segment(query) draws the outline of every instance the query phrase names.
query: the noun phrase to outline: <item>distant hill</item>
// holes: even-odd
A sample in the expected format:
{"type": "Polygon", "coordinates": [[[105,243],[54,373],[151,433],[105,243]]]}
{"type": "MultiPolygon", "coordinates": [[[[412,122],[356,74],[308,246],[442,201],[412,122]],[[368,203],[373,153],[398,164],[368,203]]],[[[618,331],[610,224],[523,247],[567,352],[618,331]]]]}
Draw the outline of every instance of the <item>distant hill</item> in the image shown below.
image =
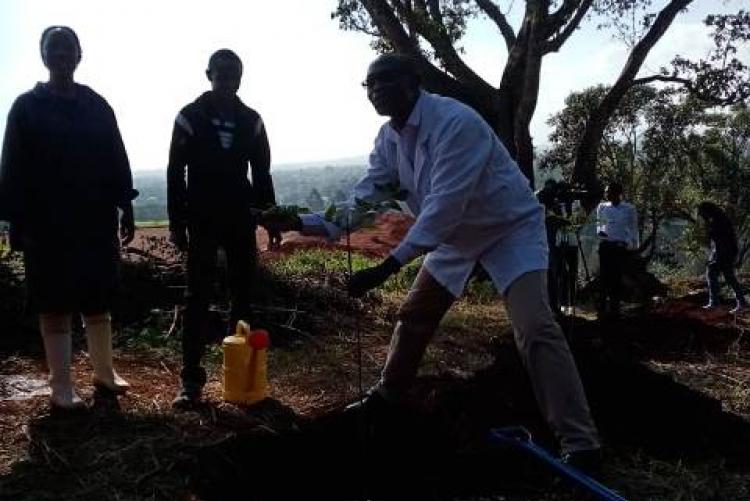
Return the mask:
{"type": "MultiPolygon", "coordinates": [[[[344,200],[354,184],[365,172],[367,162],[362,158],[352,158],[333,161],[292,164],[272,167],[272,173],[278,204],[303,206],[315,210],[321,210],[330,203],[344,200]]],[[[135,217],[138,222],[167,220],[166,173],[162,170],[134,171],[134,184],[140,195],[134,202],[135,217]]]]}
{"type": "Polygon", "coordinates": [[[294,170],[329,166],[334,167],[343,167],[357,165],[367,165],[368,161],[367,156],[355,156],[336,159],[308,162],[287,163],[283,164],[273,165],[271,169],[275,172],[281,170],[294,170]]]}

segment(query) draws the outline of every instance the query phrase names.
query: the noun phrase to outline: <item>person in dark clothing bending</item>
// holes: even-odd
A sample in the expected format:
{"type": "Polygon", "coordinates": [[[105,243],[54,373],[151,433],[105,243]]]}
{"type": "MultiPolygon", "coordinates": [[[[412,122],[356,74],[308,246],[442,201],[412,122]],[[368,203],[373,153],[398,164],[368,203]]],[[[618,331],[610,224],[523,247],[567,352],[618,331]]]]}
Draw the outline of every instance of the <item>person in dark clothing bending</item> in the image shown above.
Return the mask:
{"type": "Polygon", "coordinates": [[[40,44],[42,59],[49,72],[49,80],[16,98],[8,116],[0,168],[0,220],[10,221],[12,249],[23,252],[29,305],[38,314],[50,377],[52,409],[78,409],[84,405],[76,393],[70,370],[72,314],[83,313],[90,360],[94,370],[93,382],[98,387],[117,394],[124,393],[129,385],[113,370],[111,320],[110,313],[117,283],[119,255],[118,225],[123,246],[133,240],[135,230],[131,200],[138,194],[133,188],[130,167],[113,111],[103,98],[88,87],[75,82],[73,76],[82,55],[77,35],[69,27],[53,26],[43,32],[40,44]]]}
{"type": "Polygon", "coordinates": [[[743,294],[741,286],[734,273],[734,266],[737,259],[738,247],[736,235],[731,222],[725,212],[715,204],[703,201],[698,207],[698,214],[706,221],[711,248],[706,274],[709,292],[709,302],[703,308],[712,309],[718,306],[720,302],[719,295],[719,273],[723,274],[728,285],[733,289],[736,299],[736,303],[732,313],[737,313],[748,307],[748,303],[743,294]]]}
{"type": "Polygon", "coordinates": [[[237,96],[243,69],[241,61],[235,53],[226,48],[212,54],[206,73],[212,88],[179,112],[175,121],[169,156],[168,177],[168,206],[171,240],[179,249],[188,252],[186,307],[182,339],[183,367],[181,374],[182,388],[173,403],[175,407],[190,407],[199,401],[207,376],[200,362],[205,350],[208,309],[215,272],[218,247],[226,252],[232,305],[230,328],[240,319],[248,319],[248,307],[257,258],[253,209],[265,209],[275,204],[275,196],[270,171],[270,150],[263,122],[258,113],[245,105],[237,96]],[[252,172],[252,184],[248,178],[248,161],[252,172]]]}

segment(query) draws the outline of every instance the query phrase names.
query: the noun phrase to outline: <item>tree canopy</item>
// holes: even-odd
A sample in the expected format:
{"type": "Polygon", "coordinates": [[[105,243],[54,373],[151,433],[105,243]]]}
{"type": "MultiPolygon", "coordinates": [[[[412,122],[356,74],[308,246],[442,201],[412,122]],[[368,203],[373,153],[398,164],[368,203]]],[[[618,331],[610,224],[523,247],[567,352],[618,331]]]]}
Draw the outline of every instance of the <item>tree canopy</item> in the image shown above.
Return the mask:
{"type": "Polygon", "coordinates": [[[711,27],[714,50],[705,58],[693,61],[677,53],[671,64],[652,75],[638,76],[646,57],[680,14],[693,3],[708,2],[715,5],[715,0],[525,0],[522,19],[516,27],[511,24],[508,14],[513,1],[473,0],[339,0],[332,16],[338,19],[343,29],[359,31],[371,36],[373,47],[380,51],[395,51],[413,56],[421,67],[425,86],[428,90],[457,98],[474,107],[492,126],[526,175],[533,181],[534,149],[529,127],[537,105],[542,61],[546,55],[558,51],[584,23],[597,23],[598,28],[609,31],[627,45],[629,53],[616,80],[607,84],[606,91],[588,117],[576,146],[575,165],[571,172],[573,180],[592,187],[597,186],[599,143],[621,101],[631,88],[657,81],[677,87],[707,102],[726,105],[744,101],[750,94],[750,81],[747,67],[737,56],[738,46],[750,40],[750,14],[740,10],[733,14],[708,15],[704,22],[711,27]],[[464,60],[460,43],[468,28],[470,20],[479,17],[489,19],[498,28],[498,42],[506,47],[507,53],[500,83],[486,82],[464,60]]]}

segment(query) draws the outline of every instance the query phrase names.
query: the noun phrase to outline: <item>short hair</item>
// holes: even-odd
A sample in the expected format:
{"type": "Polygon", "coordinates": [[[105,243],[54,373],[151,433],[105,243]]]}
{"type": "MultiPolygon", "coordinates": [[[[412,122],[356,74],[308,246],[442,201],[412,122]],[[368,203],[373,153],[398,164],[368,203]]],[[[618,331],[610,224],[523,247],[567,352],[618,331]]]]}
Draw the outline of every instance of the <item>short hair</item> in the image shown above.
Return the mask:
{"type": "Polygon", "coordinates": [[[702,201],[698,206],[698,211],[699,215],[704,216],[708,216],[713,218],[720,217],[725,214],[723,210],[716,204],[712,202],[708,201],[702,201]]]}
{"type": "Polygon", "coordinates": [[[40,40],[40,54],[44,60],[44,45],[49,36],[54,32],[59,30],[62,31],[72,38],[76,45],[78,52],[78,60],[80,61],[82,55],[82,51],[79,39],[77,35],[73,29],[67,26],[59,25],[54,25],[46,28],[42,33],[40,40]]]}
{"type": "Polygon", "coordinates": [[[241,60],[237,54],[233,51],[229,49],[224,48],[216,51],[210,56],[207,69],[210,72],[220,60],[228,60],[237,63],[242,70],[243,65],[241,60]]]}
{"type": "Polygon", "coordinates": [[[617,181],[612,181],[607,184],[607,188],[611,191],[613,191],[621,195],[623,194],[623,184],[617,181]]]}
{"type": "Polygon", "coordinates": [[[375,63],[387,64],[396,73],[406,76],[411,77],[417,85],[421,85],[421,76],[418,64],[415,58],[410,55],[392,52],[380,55],[372,62],[375,63]]]}

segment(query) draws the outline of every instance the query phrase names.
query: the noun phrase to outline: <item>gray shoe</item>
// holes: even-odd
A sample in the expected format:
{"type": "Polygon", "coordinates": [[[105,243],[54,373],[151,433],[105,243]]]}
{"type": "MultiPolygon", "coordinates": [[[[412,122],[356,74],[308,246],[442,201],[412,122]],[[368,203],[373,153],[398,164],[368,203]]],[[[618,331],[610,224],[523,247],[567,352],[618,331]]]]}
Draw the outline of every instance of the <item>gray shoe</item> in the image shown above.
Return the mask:
{"type": "Polygon", "coordinates": [[[173,409],[178,410],[192,410],[199,406],[201,402],[202,389],[202,385],[197,385],[189,383],[183,383],[178,394],[172,402],[173,409]]]}
{"type": "Polygon", "coordinates": [[[748,306],[747,303],[737,303],[737,304],[734,308],[730,310],[730,313],[735,315],[743,313],[748,310],[748,306]]]}

